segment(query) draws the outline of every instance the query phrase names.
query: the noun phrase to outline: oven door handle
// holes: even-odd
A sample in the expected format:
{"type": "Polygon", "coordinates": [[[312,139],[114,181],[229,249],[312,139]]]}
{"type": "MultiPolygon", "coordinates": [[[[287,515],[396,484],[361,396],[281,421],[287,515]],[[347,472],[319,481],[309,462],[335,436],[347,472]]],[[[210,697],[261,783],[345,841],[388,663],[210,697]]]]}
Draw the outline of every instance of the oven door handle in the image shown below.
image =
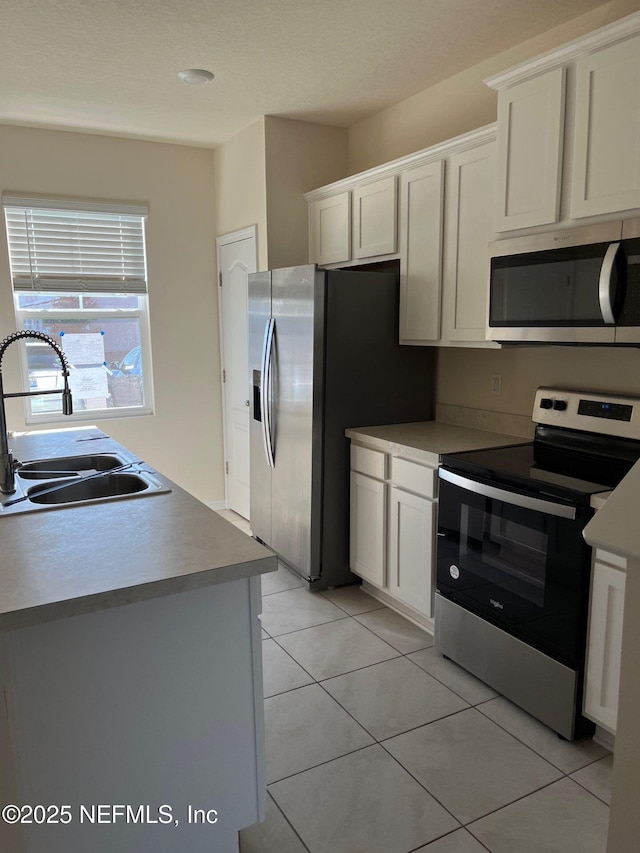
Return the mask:
{"type": "Polygon", "coordinates": [[[439,472],[440,478],[452,484],[486,497],[549,515],[571,519],[575,519],[576,515],[575,507],[555,503],[545,500],[490,486],[441,468],[439,472]]]}

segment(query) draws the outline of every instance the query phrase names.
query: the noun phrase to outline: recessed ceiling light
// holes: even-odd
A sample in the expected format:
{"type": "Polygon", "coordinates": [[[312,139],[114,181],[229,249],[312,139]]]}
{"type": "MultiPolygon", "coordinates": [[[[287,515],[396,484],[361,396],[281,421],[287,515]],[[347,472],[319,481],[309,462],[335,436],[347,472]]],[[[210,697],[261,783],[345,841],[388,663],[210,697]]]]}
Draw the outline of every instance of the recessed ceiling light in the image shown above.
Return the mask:
{"type": "Polygon", "coordinates": [[[206,83],[214,79],[214,75],[212,72],[202,69],[187,69],[178,72],[178,75],[185,83],[194,85],[206,83]]]}

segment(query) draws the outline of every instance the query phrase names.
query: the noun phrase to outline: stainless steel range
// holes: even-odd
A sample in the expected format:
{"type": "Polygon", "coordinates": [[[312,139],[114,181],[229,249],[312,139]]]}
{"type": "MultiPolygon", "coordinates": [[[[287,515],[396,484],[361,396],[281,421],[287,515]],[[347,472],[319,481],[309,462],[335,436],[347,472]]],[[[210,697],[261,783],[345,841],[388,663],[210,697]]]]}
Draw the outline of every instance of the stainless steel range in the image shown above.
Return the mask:
{"type": "Polygon", "coordinates": [[[591,551],[581,534],[592,513],[591,496],[614,488],[640,456],[640,399],[540,387],[535,396],[533,418],[537,425],[533,442],[496,449],[445,455],[440,471],[440,486],[435,623],[435,647],[568,739],[583,736],[594,728],[581,714],[591,559],[591,551]]]}

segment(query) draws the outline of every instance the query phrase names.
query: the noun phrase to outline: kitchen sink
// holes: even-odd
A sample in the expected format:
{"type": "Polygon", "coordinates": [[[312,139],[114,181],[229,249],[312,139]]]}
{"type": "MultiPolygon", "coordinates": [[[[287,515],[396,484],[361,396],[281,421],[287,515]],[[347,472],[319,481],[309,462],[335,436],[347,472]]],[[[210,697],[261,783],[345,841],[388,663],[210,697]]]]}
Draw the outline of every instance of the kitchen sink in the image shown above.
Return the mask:
{"type": "Polygon", "coordinates": [[[29,501],[36,504],[55,505],[74,503],[92,500],[136,495],[149,489],[149,484],[139,474],[121,473],[105,474],[103,476],[91,477],[64,485],[59,484],[54,488],[49,484],[35,486],[28,489],[27,496],[29,501]]]}
{"type": "Polygon", "coordinates": [[[24,463],[16,472],[16,492],[10,495],[0,495],[0,515],[13,515],[33,511],[77,506],[83,504],[135,498],[171,491],[159,481],[141,460],[131,461],[118,454],[105,453],[60,457],[24,463]]]}
{"type": "Polygon", "coordinates": [[[119,455],[107,453],[103,454],[96,454],[61,457],[53,459],[41,460],[24,463],[17,471],[17,475],[23,479],[50,479],[67,478],[94,473],[111,470],[126,464],[126,460],[119,455]]]}

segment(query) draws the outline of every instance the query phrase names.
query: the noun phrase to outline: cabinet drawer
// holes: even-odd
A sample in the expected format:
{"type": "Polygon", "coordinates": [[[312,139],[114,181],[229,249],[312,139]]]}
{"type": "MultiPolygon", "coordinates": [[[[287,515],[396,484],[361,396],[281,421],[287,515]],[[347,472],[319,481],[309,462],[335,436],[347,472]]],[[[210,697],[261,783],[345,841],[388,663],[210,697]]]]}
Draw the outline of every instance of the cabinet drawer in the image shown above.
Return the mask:
{"type": "Polygon", "coordinates": [[[600,549],[596,549],[595,554],[595,560],[599,562],[604,562],[626,571],[627,567],[627,562],[626,558],[600,549]]]}
{"type": "Polygon", "coordinates": [[[386,454],[383,452],[353,444],[351,446],[351,470],[356,471],[384,481],[386,474],[386,454]]]}
{"type": "Polygon", "coordinates": [[[392,456],[391,465],[391,479],[394,485],[423,496],[434,499],[437,495],[437,468],[427,467],[414,462],[392,456]]]}

